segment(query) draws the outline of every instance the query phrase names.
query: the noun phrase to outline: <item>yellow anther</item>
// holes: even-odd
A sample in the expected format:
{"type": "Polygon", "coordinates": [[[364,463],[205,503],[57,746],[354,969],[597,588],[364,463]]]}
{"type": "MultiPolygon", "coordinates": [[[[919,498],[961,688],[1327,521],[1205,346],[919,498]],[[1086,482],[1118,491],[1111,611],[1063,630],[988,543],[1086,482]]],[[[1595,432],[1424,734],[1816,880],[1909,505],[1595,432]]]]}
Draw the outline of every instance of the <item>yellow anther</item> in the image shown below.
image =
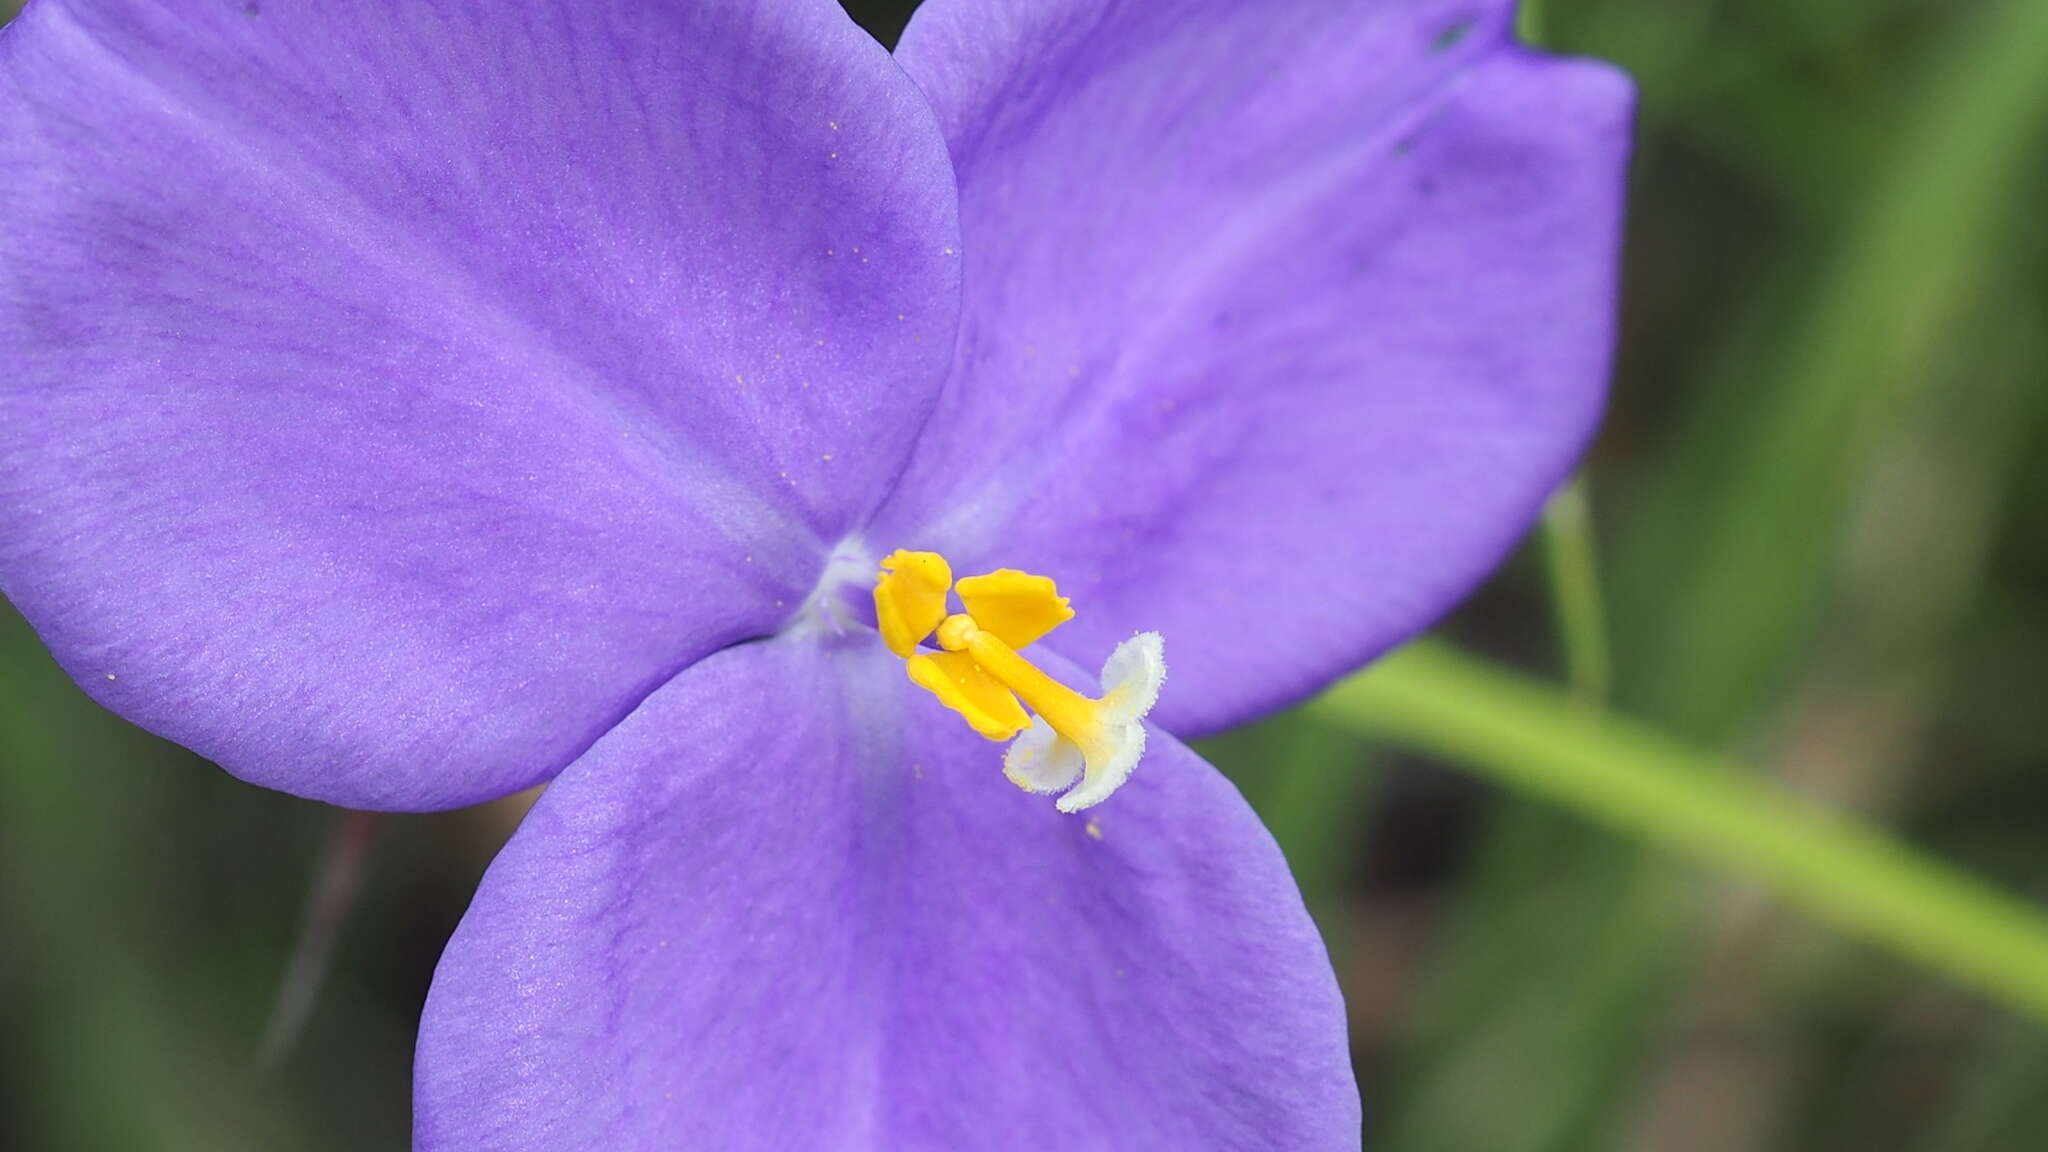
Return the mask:
{"type": "Polygon", "coordinates": [[[1004,642],[995,632],[977,627],[977,621],[965,615],[949,616],[940,627],[942,646],[950,630],[961,652],[998,684],[1012,692],[1055,731],[1086,749],[1102,726],[1100,722],[1101,702],[1085,697],[1048,675],[1004,642]]]}
{"type": "Polygon", "coordinates": [[[911,680],[934,694],[942,704],[960,714],[976,732],[993,741],[1008,741],[1030,725],[1030,718],[1015,696],[981,669],[969,655],[954,650],[932,653],[918,653],[909,658],[907,668],[911,680]]]}
{"type": "Polygon", "coordinates": [[[920,642],[945,618],[947,592],[952,580],[950,565],[937,553],[897,550],[883,560],[874,593],[878,628],[887,647],[899,657],[911,657],[920,642]]]}
{"type": "Polygon", "coordinates": [[[1011,569],[1001,569],[990,573],[961,579],[955,589],[969,615],[983,629],[993,633],[1013,648],[1023,649],[1075,615],[1066,598],[1059,595],[1052,579],[1011,569]]]}
{"type": "Polygon", "coordinates": [[[989,740],[1013,740],[1005,759],[1005,774],[1021,787],[1038,792],[1065,792],[1057,806],[1070,813],[1097,803],[1122,783],[1143,751],[1145,735],[1142,719],[1154,702],[1165,673],[1158,634],[1145,632],[1118,646],[1103,669],[1103,696],[1091,699],[1050,676],[1018,651],[1073,617],[1074,612],[1049,578],[1006,568],[960,581],[957,588],[966,612],[946,614],[950,567],[936,553],[897,551],[884,561],[875,591],[878,625],[890,650],[905,658],[907,675],[989,740]],[[940,651],[919,650],[926,637],[933,637],[940,651]]]}

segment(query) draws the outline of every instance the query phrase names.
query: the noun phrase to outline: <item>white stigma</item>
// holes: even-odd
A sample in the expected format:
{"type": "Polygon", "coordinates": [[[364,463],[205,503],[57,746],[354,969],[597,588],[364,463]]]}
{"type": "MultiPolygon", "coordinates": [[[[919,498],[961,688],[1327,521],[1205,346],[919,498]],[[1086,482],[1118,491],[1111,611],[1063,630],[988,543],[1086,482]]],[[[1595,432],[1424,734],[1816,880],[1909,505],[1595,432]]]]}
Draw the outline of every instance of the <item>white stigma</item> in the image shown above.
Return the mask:
{"type": "Polygon", "coordinates": [[[1126,781],[1142,756],[1147,738],[1143,718],[1156,703],[1166,674],[1161,635],[1145,631],[1120,644],[1104,664],[1101,675],[1100,711],[1094,729],[1074,740],[1059,734],[1040,719],[1013,740],[1004,758],[1005,775],[1021,788],[1036,793],[1066,792],[1055,803],[1060,812],[1074,813],[1101,803],[1126,781]]]}

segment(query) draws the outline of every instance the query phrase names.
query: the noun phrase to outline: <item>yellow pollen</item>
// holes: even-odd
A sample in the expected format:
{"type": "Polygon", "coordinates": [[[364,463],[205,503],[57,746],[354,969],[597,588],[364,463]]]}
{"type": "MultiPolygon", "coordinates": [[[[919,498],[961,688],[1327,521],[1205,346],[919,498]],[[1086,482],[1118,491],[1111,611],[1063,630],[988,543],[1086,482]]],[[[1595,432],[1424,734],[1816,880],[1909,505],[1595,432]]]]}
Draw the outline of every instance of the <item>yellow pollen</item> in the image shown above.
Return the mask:
{"type": "Polygon", "coordinates": [[[905,660],[907,675],[989,740],[1013,740],[1005,759],[1006,776],[1030,792],[1065,792],[1056,804],[1065,812],[1099,803],[1125,780],[1143,752],[1145,733],[1142,718],[1155,701],[1164,676],[1162,643],[1157,633],[1142,633],[1119,645],[1103,668],[1101,697],[1090,697],[1055,679],[1019,652],[1075,615],[1050,578],[1006,568],[952,582],[950,565],[938,553],[898,550],[882,561],[874,592],[878,628],[889,651],[905,660]],[[965,611],[948,611],[948,589],[957,595],[965,611]],[[937,650],[922,647],[930,639],[937,650]]]}

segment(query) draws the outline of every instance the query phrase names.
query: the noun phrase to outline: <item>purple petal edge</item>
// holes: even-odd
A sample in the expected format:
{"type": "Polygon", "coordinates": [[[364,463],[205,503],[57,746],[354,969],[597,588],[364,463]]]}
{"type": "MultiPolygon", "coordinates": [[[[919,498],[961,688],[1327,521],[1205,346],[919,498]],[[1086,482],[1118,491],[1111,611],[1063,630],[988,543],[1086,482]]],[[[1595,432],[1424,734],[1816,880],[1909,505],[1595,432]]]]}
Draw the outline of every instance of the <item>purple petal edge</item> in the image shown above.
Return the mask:
{"type": "Polygon", "coordinates": [[[1140,6],[1017,0],[931,0],[919,9],[897,52],[939,112],[960,178],[967,300],[951,380],[904,481],[867,531],[878,547],[935,548],[966,572],[1007,564],[1055,576],[1081,615],[1046,642],[1088,667],[1136,629],[1165,634],[1175,674],[1155,718],[1183,736],[1211,732],[1303,698],[1434,622],[1498,565],[1571,469],[1598,422],[1612,350],[1632,90],[1609,66],[1540,56],[1512,44],[1507,3],[1170,0],[1140,6]]]}
{"type": "Polygon", "coordinates": [[[440,965],[424,1016],[417,1063],[417,1148],[514,1150],[759,1149],[1219,1149],[1297,1152],[1358,1148],[1360,1123],[1339,998],[1325,953],[1275,846],[1228,782],[1163,732],[1124,791],[1085,818],[1064,816],[1001,778],[1000,747],[976,737],[914,686],[871,635],[830,651],[805,638],[742,646],[705,660],[662,690],[552,785],[491,869],[440,965]]]}
{"type": "Polygon", "coordinates": [[[136,0],[35,0],[0,41],[0,444],[0,585],[82,687],[109,708],[255,782],[354,807],[418,809],[464,804],[524,787],[568,763],[658,684],[709,650],[782,627],[814,584],[828,549],[880,499],[932,405],[957,317],[957,236],[951,170],[929,108],[890,58],[829,0],[770,0],[745,6],[600,0],[504,6],[370,3],[177,5],[136,0]]]}

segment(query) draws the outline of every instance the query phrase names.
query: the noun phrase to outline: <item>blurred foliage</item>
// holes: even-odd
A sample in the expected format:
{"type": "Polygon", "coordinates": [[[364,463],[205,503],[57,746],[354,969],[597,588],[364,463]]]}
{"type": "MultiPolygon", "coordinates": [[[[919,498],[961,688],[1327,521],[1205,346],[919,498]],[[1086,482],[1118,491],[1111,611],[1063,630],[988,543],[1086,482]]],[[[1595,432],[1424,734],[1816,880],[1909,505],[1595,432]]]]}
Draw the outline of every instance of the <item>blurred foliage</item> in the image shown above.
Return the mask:
{"type": "MultiPolygon", "coordinates": [[[[1868,815],[1921,849],[2039,901],[2048,894],[2048,722],[2037,667],[2048,631],[2048,230],[2032,210],[2048,193],[2048,2],[2029,0],[1547,0],[1524,26],[1550,47],[1618,61],[1642,90],[1621,354],[1610,418],[1583,480],[1543,537],[1441,630],[1464,649],[1579,687],[1579,708],[1614,708],[1743,764],[1817,805],[1868,815]]],[[[1345,982],[1372,1148],[1397,1152],[1740,1151],[1999,1152],[2040,1146],[2048,1129],[2048,1030],[1810,922],[1768,895],[1471,775],[1295,714],[1214,739],[1204,750],[1238,780],[1287,851],[1345,982]]],[[[517,820],[516,805],[388,821],[301,1038],[266,1072],[253,1059],[340,813],[247,786],[98,712],[63,678],[18,619],[0,630],[0,1148],[321,1151],[405,1147],[412,1030],[437,954],[489,857],[517,820]]],[[[889,40],[912,6],[854,3],[857,16],[889,40]]]]}

